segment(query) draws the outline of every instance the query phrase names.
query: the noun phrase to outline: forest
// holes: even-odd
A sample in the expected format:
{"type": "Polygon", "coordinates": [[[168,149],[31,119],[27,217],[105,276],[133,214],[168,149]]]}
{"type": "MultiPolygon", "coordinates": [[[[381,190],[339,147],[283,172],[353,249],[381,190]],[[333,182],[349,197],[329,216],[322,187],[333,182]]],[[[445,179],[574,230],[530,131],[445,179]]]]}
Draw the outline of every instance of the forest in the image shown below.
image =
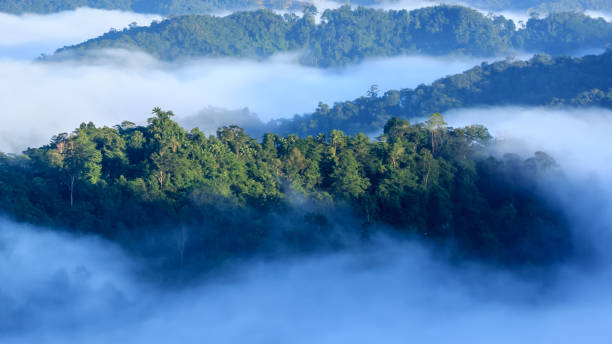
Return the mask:
{"type": "MultiPolygon", "coordinates": [[[[106,0],[0,0],[0,12],[20,14],[25,13],[51,13],[74,9],[80,7],[87,7],[114,10],[129,10],[144,13],[154,13],[167,15],[196,14],[221,10],[240,10],[263,7],[277,9],[300,10],[311,1],[275,0],[256,1],[252,0],[106,0]]],[[[605,0],[482,0],[470,0],[466,1],[448,1],[448,3],[463,3],[487,10],[497,10],[510,9],[539,11],[545,13],[563,11],[576,11],[593,10],[612,11],[612,4],[605,0]]],[[[398,1],[392,0],[352,0],[352,5],[369,5],[386,3],[390,5],[398,1]]],[[[344,3],[342,0],[337,3],[344,3]]]]}
{"type": "Polygon", "coordinates": [[[449,128],[440,114],[433,114],[423,123],[411,123],[396,117],[384,124],[383,135],[373,141],[363,134],[349,136],[338,130],[307,137],[267,134],[260,140],[250,137],[238,126],[221,127],[216,134],[208,137],[196,128],[188,131],[174,122],[172,112],[155,108],[147,126],[137,126],[127,121],[114,127],[96,127],[93,123],[83,124],[73,132],[55,135],[47,146],[27,149],[22,155],[0,155],[0,210],[16,220],[84,233],[95,233],[124,244],[145,255],[173,257],[163,264],[198,265],[199,270],[260,252],[272,253],[283,248],[291,253],[340,247],[347,236],[364,240],[377,231],[389,231],[395,235],[427,237],[431,242],[454,247],[457,257],[484,258],[491,262],[510,264],[547,264],[560,261],[571,255],[571,240],[566,220],[553,202],[545,199],[538,191],[539,178],[558,175],[558,165],[543,151],[525,159],[511,153],[496,159],[486,152],[493,140],[486,128],[476,125],[459,128],[449,128]]]}
{"type": "Polygon", "coordinates": [[[11,0],[0,0],[0,102],[4,106],[0,134],[0,344],[289,343],[293,344],[496,343],[609,344],[612,303],[612,73],[612,0],[11,0]]]}
{"type": "Polygon", "coordinates": [[[467,7],[442,5],[409,11],[401,10],[397,11],[345,6],[332,10],[325,10],[321,15],[321,24],[315,22],[316,6],[307,6],[302,17],[292,14],[279,15],[270,10],[236,12],[228,16],[192,15],[175,17],[144,27],[134,26],[121,30],[113,30],[101,36],[76,45],[59,49],[52,56],[42,56],[45,61],[81,57],[94,50],[115,48],[138,49],[163,60],[173,60],[200,57],[233,57],[262,59],[281,52],[299,52],[302,64],[324,67],[334,67],[362,61],[368,57],[381,57],[407,54],[462,55],[484,57],[513,55],[520,51],[554,54],[572,54],[591,49],[603,50],[612,40],[612,24],[600,18],[595,19],[579,13],[556,13],[543,18],[533,17],[517,30],[516,23],[501,16],[488,16],[467,7]]]}
{"type": "Polygon", "coordinates": [[[0,12],[20,14],[27,13],[39,13],[44,14],[75,9],[81,7],[86,7],[111,10],[128,10],[143,13],[153,13],[167,15],[171,14],[175,15],[179,14],[202,13],[221,10],[234,10],[264,7],[279,9],[288,9],[297,6],[301,3],[290,0],[268,0],[264,1],[248,0],[0,0],[0,12]]]}
{"type": "Polygon", "coordinates": [[[516,61],[509,59],[489,64],[483,63],[463,73],[442,78],[429,85],[421,85],[414,89],[389,90],[379,95],[376,85],[363,96],[351,101],[338,102],[331,105],[320,103],[315,112],[309,114],[297,115],[290,119],[280,119],[273,121],[266,126],[256,125],[247,129],[256,133],[267,130],[284,134],[313,135],[340,127],[348,134],[379,132],[381,126],[392,117],[407,119],[422,118],[433,112],[444,112],[450,109],[507,105],[520,106],[585,107],[612,108],[612,49],[600,55],[591,55],[579,58],[563,57],[552,58],[544,55],[538,55],[527,61],[516,61]]]}
{"type": "Polygon", "coordinates": [[[491,10],[514,9],[540,11],[545,13],[559,11],[576,11],[593,10],[612,11],[612,3],[606,0],[469,0],[464,2],[470,5],[491,10]]]}

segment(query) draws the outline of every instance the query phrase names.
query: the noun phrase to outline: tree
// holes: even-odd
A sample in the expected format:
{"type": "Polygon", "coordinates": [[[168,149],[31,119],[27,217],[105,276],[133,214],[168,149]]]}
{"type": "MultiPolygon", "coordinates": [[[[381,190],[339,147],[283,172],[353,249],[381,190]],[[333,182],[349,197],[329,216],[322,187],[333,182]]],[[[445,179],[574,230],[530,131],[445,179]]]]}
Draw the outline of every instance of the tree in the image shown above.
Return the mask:
{"type": "Polygon", "coordinates": [[[148,119],[149,126],[147,128],[147,132],[149,137],[148,142],[149,147],[152,151],[150,158],[155,172],[154,174],[160,190],[163,191],[171,177],[178,164],[177,161],[178,157],[177,153],[186,135],[186,131],[171,119],[174,115],[171,111],[164,112],[159,108],[153,108],[154,117],[148,119]]]}
{"type": "Polygon", "coordinates": [[[339,155],[337,164],[334,168],[330,177],[332,182],[331,187],[333,193],[344,199],[351,200],[356,200],[363,196],[370,185],[368,179],[361,176],[359,170],[359,165],[353,155],[350,151],[344,151],[339,155]]]}
{"type": "Polygon", "coordinates": [[[423,185],[425,189],[429,188],[429,185],[431,182],[436,180],[439,173],[439,165],[435,158],[428,149],[422,148],[419,157],[420,163],[419,163],[421,171],[423,185]]]}
{"type": "Polygon", "coordinates": [[[441,144],[442,144],[447,124],[440,113],[431,114],[425,124],[430,134],[431,142],[431,151],[435,156],[437,153],[441,144]]]}
{"type": "Polygon", "coordinates": [[[318,10],[315,5],[311,4],[306,4],[308,5],[304,5],[302,12],[303,12],[303,17],[306,18],[311,18],[315,16],[319,13],[318,10]]]}
{"type": "Polygon", "coordinates": [[[274,240],[288,240],[294,244],[327,240],[332,228],[345,228],[346,220],[341,214],[343,209],[355,210],[354,220],[361,222],[364,234],[379,224],[398,231],[454,240],[458,246],[488,257],[510,257],[533,258],[523,248],[525,243],[537,248],[537,256],[553,257],[564,250],[568,237],[566,224],[558,211],[539,198],[536,182],[557,170],[553,158],[540,151],[526,161],[517,156],[508,156],[501,160],[484,155],[490,135],[484,127],[449,128],[438,118],[433,125],[418,124],[410,126],[406,120],[392,119],[385,126],[385,135],[373,142],[364,134],[348,136],[338,130],[315,137],[266,135],[260,143],[238,127],[221,128],[218,134],[207,137],[197,129],[187,132],[171,119],[172,113],[156,109],[148,125],[120,129],[83,124],[71,134],[59,134],[46,146],[28,149],[23,157],[0,154],[0,211],[24,221],[89,231],[115,239],[134,234],[133,243],[157,228],[174,241],[163,243],[173,264],[186,267],[204,256],[214,263],[229,256],[247,254],[274,240]],[[65,184],[69,189],[71,206],[76,196],[83,200],[77,212],[64,210],[65,184]],[[324,219],[314,232],[312,225],[313,212],[324,219]],[[431,131],[435,134],[434,146],[439,148],[437,156],[432,155],[431,131]],[[305,200],[297,207],[294,195],[305,200]],[[438,142],[436,137],[444,137],[444,145],[438,142]],[[168,227],[177,229],[173,234],[166,231],[168,227]]]}
{"type": "Polygon", "coordinates": [[[101,152],[96,149],[96,145],[86,135],[82,134],[77,133],[69,136],[64,134],[54,137],[53,142],[54,149],[49,151],[49,155],[53,165],[61,171],[65,177],[65,183],[68,187],[70,198],[70,207],[73,207],[74,201],[74,193],[77,182],[84,181],[94,184],[98,181],[101,175],[101,167],[102,156],[101,152]]]}
{"type": "Polygon", "coordinates": [[[379,89],[377,84],[372,84],[367,92],[367,97],[372,98],[377,98],[378,96],[379,89]]]}

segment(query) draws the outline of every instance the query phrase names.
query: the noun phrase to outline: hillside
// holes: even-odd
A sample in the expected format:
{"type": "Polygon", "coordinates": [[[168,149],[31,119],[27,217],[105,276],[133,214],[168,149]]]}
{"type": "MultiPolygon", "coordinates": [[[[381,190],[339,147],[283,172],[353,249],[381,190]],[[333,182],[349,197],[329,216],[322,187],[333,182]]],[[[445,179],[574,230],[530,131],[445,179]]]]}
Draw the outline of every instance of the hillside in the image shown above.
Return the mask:
{"type": "Polygon", "coordinates": [[[537,56],[528,61],[501,61],[490,64],[484,63],[463,73],[439,79],[430,85],[422,85],[414,89],[391,90],[379,95],[376,91],[352,101],[339,102],[332,105],[320,104],[314,113],[272,122],[267,129],[284,134],[315,135],[338,127],[351,134],[360,132],[374,133],[388,120],[393,117],[409,118],[422,117],[436,111],[443,112],[452,109],[485,106],[522,105],[527,106],[596,106],[612,108],[612,49],[602,54],[587,56],[581,58],[537,56]]]}
{"type": "MultiPolygon", "coordinates": [[[[198,14],[214,11],[225,10],[242,10],[250,8],[259,8],[263,7],[275,9],[285,9],[299,11],[307,4],[311,2],[307,0],[300,1],[292,0],[267,0],[263,1],[249,0],[0,0],[0,12],[17,14],[30,13],[39,13],[43,14],[75,9],[79,7],[86,7],[113,10],[128,10],[143,13],[153,13],[165,15],[198,14]]],[[[605,0],[511,0],[469,0],[456,2],[470,5],[478,8],[497,11],[506,10],[532,10],[544,13],[566,11],[582,11],[589,10],[612,11],[612,3],[605,0]]],[[[398,1],[390,0],[353,0],[350,4],[359,5],[387,4],[392,6],[398,1]]],[[[346,3],[341,0],[337,3],[346,3]]],[[[447,3],[454,3],[452,0],[447,3]]]]}
{"type": "MultiPolygon", "coordinates": [[[[29,149],[21,156],[0,155],[0,212],[22,221],[98,234],[117,241],[134,244],[137,250],[146,250],[146,239],[156,235],[183,238],[178,249],[186,262],[209,264],[230,256],[237,257],[267,248],[273,250],[283,247],[293,250],[314,249],[342,244],[340,237],[367,237],[378,230],[389,228],[399,235],[420,235],[436,242],[457,244],[462,256],[476,257],[503,263],[551,263],[571,254],[566,221],[553,205],[540,198],[535,176],[545,176],[557,168],[553,160],[541,151],[526,160],[510,154],[500,160],[489,156],[485,151],[492,138],[484,127],[449,128],[438,113],[420,125],[394,118],[385,124],[383,138],[374,142],[364,135],[348,136],[337,130],[315,138],[267,134],[259,141],[246,135],[241,128],[234,126],[220,128],[216,135],[207,137],[197,129],[187,131],[172,120],[173,113],[156,109],[145,128],[126,122],[113,128],[84,123],[72,133],[59,134],[43,147],[29,149]]],[[[175,239],[170,239],[170,247],[163,246],[169,240],[158,240],[157,249],[176,252],[175,239]]]]}
{"type": "Polygon", "coordinates": [[[494,17],[486,16],[475,10],[458,6],[438,6],[409,11],[389,11],[370,9],[362,7],[352,10],[347,5],[335,10],[323,11],[320,24],[315,24],[313,8],[307,9],[304,18],[288,14],[280,16],[268,10],[240,12],[224,17],[205,15],[191,15],[172,18],[146,27],[134,27],[120,31],[111,31],[102,36],[77,45],[63,48],[47,59],[79,58],[96,49],[120,48],[141,50],[163,60],[172,60],[199,57],[235,57],[264,58],[276,53],[298,51],[302,52],[301,63],[323,67],[338,66],[361,61],[368,57],[394,56],[404,54],[495,56],[511,55],[520,50],[553,54],[571,54],[590,49],[603,49],[612,39],[612,24],[602,19],[594,19],[578,13],[564,13],[554,14],[542,19],[531,18],[524,27],[518,30],[513,22],[500,16],[494,17]]]}
{"type": "Polygon", "coordinates": [[[0,12],[4,12],[16,14],[31,13],[37,13],[44,14],[75,9],[81,7],[86,7],[111,10],[126,10],[142,13],[152,13],[166,15],[173,15],[197,13],[203,13],[222,10],[240,10],[265,7],[277,9],[289,9],[300,10],[303,6],[302,2],[290,0],[267,0],[263,1],[255,0],[0,0],[0,12]]]}
{"type": "Polygon", "coordinates": [[[468,0],[463,2],[480,8],[495,10],[510,10],[514,9],[519,10],[528,10],[539,11],[545,13],[563,11],[582,11],[589,10],[612,11],[612,3],[606,0],[468,0]]]}

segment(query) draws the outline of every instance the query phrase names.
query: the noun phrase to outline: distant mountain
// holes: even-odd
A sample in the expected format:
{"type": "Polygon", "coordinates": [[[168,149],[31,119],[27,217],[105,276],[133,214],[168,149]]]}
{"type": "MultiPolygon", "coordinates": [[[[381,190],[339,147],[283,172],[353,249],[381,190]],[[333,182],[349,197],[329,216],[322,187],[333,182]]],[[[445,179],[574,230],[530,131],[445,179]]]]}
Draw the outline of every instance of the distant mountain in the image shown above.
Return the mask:
{"type": "Polygon", "coordinates": [[[339,66],[360,61],[367,57],[391,56],[416,53],[436,55],[457,54],[477,56],[508,56],[519,50],[552,54],[569,54],[591,49],[601,49],[612,40],[612,24],[602,19],[596,19],[577,13],[556,13],[543,19],[531,18],[525,27],[517,30],[514,22],[501,16],[486,16],[476,10],[459,6],[438,6],[409,11],[379,10],[360,7],[356,9],[344,6],[338,9],[323,11],[320,24],[315,24],[314,7],[307,9],[303,18],[292,14],[278,15],[269,10],[238,12],[228,16],[192,15],[176,17],[155,23],[148,27],[134,27],[108,33],[80,44],[60,49],[49,59],[80,58],[95,49],[121,48],[142,50],[163,60],[172,60],[193,57],[237,57],[264,58],[279,52],[302,51],[301,62],[322,67],[339,66]]]}
{"type": "Polygon", "coordinates": [[[392,117],[409,118],[422,117],[434,112],[443,112],[450,109],[485,106],[523,105],[528,106],[570,106],[574,107],[595,106],[612,108],[612,49],[598,56],[588,56],[581,58],[536,56],[528,61],[514,61],[510,60],[477,66],[463,73],[439,79],[430,85],[422,85],[413,90],[409,88],[389,91],[380,96],[374,92],[351,101],[339,102],[330,106],[321,102],[314,113],[273,122],[268,130],[281,134],[315,135],[339,128],[346,133],[373,133],[392,117]]]}
{"type": "MultiPolygon", "coordinates": [[[[35,13],[51,13],[83,7],[87,7],[114,10],[127,10],[144,13],[153,13],[165,15],[198,14],[221,10],[238,10],[262,8],[268,8],[300,11],[306,5],[313,2],[309,0],[175,0],[0,0],[0,12],[19,14],[30,12],[35,13]]],[[[469,0],[459,1],[449,0],[443,2],[431,1],[432,4],[447,3],[467,4],[479,8],[498,11],[503,10],[532,10],[546,13],[564,11],[582,11],[589,10],[612,11],[612,2],[605,0],[554,0],[550,1],[536,0],[469,0]]],[[[378,5],[387,4],[392,5],[399,0],[352,0],[351,5],[378,5]]],[[[339,0],[335,2],[343,4],[347,2],[339,0]]]]}
{"type": "Polygon", "coordinates": [[[264,7],[278,9],[288,9],[299,10],[304,6],[304,2],[289,0],[0,0],[0,12],[5,12],[18,14],[30,12],[33,13],[52,13],[62,11],[75,9],[79,7],[87,7],[112,10],[127,10],[144,13],[153,13],[165,15],[172,14],[183,14],[204,13],[219,10],[239,10],[260,8],[264,7]]]}
{"type": "Polygon", "coordinates": [[[537,11],[547,12],[570,11],[598,10],[607,11],[612,11],[612,2],[608,0],[523,0],[467,0],[461,2],[463,3],[482,8],[494,10],[531,9],[537,11]]]}

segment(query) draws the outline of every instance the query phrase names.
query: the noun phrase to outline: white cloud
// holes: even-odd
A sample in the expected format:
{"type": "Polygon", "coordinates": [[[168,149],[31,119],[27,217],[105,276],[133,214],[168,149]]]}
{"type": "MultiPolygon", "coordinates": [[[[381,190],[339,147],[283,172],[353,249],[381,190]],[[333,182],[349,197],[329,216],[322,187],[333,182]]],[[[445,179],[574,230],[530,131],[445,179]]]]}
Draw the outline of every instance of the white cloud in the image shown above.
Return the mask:
{"type": "Polygon", "coordinates": [[[602,18],[609,22],[612,22],[612,13],[597,11],[588,10],[584,13],[594,18],[602,18]]]}
{"type": "Polygon", "coordinates": [[[28,342],[45,343],[85,342],[90,343],[127,342],[134,343],[203,342],[226,343],[246,342],[327,343],[406,343],[518,343],[607,343],[612,334],[609,324],[612,295],[609,286],[612,276],[609,256],[612,189],[609,133],[612,128],[612,113],[607,110],[569,110],[513,107],[455,110],[444,115],[451,126],[482,123],[502,140],[498,150],[529,154],[540,148],[554,156],[563,168],[571,184],[552,184],[551,195],[565,198],[563,203],[578,233],[600,251],[596,259],[585,262],[570,262],[556,268],[521,274],[473,264],[449,264],[418,243],[380,239],[371,246],[356,247],[345,252],[262,263],[253,260],[234,273],[185,289],[175,288],[165,289],[134,278],[132,260],[114,246],[99,240],[54,234],[5,221],[0,223],[0,276],[4,282],[0,288],[0,299],[6,307],[0,308],[0,341],[8,344],[28,342]],[[596,183],[589,175],[597,176],[596,183]]]}
{"type": "Polygon", "coordinates": [[[237,272],[188,288],[161,288],[136,279],[129,271],[130,259],[118,252],[116,247],[102,241],[54,234],[4,221],[0,225],[0,275],[3,279],[0,314],[0,341],[8,344],[30,342],[55,344],[69,342],[92,343],[126,342],[133,343],[235,343],[239,342],[260,343],[280,342],[285,343],[407,343],[492,343],[543,342],[566,343],[606,343],[612,333],[609,327],[611,300],[609,270],[585,272],[572,268],[548,271],[549,275],[525,279],[511,273],[475,265],[450,265],[435,258],[433,254],[414,242],[397,243],[385,240],[373,245],[356,248],[347,252],[314,256],[273,263],[249,263],[237,272]]]}
{"type": "Polygon", "coordinates": [[[576,228],[575,235],[579,238],[583,238],[592,245],[592,254],[600,253],[608,258],[609,246],[612,242],[612,164],[612,153],[609,148],[612,144],[612,111],[605,109],[574,109],[499,107],[491,108],[449,110],[444,116],[452,127],[475,123],[485,125],[499,141],[494,151],[498,154],[508,152],[518,152],[525,158],[540,150],[550,154],[558,163],[568,180],[548,186],[548,192],[555,201],[561,202],[576,228]]]}
{"type": "Polygon", "coordinates": [[[509,107],[493,107],[491,108],[461,109],[448,111],[445,115],[448,122],[454,126],[476,123],[485,125],[496,138],[514,143],[509,147],[517,150],[517,142],[524,146],[521,150],[525,152],[532,152],[538,150],[544,150],[560,160],[565,168],[584,177],[596,172],[608,174],[612,172],[612,152],[605,147],[612,147],[612,138],[609,134],[612,130],[612,111],[607,109],[569,109],[509,107]]]}
{"type": "Polygon", "coordinates": [[[179,116],[190,116],[209,106],[233,109],[247,107],[265,120],[314,111],[319,101],[330,102],[352,99],[365,94],[371,84],[377,83],[381,90],[411,87],[430,82],[440,77],[462,71],[481,61],[472,59],[433,58],[420,56],[372,60],[340,70],[327,70],[302,66],[297,63],[292,55],[281,55],[264,62],[227,59],[205,59],[182,63],[162,63],[146,55],[121,51],[109,51],[85,62],[39,63],[0,59],[0,76],[4,82],[0,86],[5,121],[0,130],[0,150],[16,152],[27,146],[45,144],[52,135],[74,129],[82,122],[94,121],[97,125],[113,125],[125,120],[143,123],[155,106],[173,110],[179,116]]]}
{"type": "MultiPolygon", "coordinates": [[[[612,295],[608,287],[611,277],[609,259],[598,269],[567,266],[549,279],[531,281],[489,268],[449,266],[430,256],[429,252],[416,243],[381,243],[369,249],[294,260],[284,263],[250,264],[231,279],[213,281],[187,290],[160,290],[134,278],[132,260],[117,247],[95,238],[59,235],[4,221],[0,223],[0,339],[4,343],[104,343],[115,342],[144,343],[234,343],[238,342],[335,343],[349,342],[490,343],[545,342],[564,343],[607,343],[612,335],[609,324],[612,295]]],[[[52,134],[72,129],[85,120],[110,125],[126,120],[144,121],[153,106],[162,106],[186,117],[209,105],[231,108],[248,107],[266,119],[312,111],[319,100],[330,102],[354,98],[365,93],[370,84],[378,83],[382,89],[409,87],[469,68],[481,61],[418,57],[374,60],[336,72],[298,66],[291,56],[280,56],[266,62],[231,60],[201,60],[167,65],[142,54],[113,51],[83,63],[35,63],[6,59],[0,61],[0,89],[3,123],[0,127],[0,150],[18,151],[28,145],[44,144],[52,134]]],[[[575,223],[588,234],[595,233],[585,228],[596,222],[603,230],[610,228],[612,158],[611,153],[612,112],[605,110],[566,110],[533,108],[493,108],[451,111],[445,115],[451,125],[483,123],[508,143],[504,149],[530,152],[539,149],[552,153],[568,173],[578,192],[570,195],[565,189],[551,190],[568,199],[564,204],[576,215],[575,223]],[[582,186],[595,180],[599,193],[588,193],[582,186]],[[598,208],[588,208],[595,203],[604,204],[598,208]]],[[[4,47],[36,42],[36,30],[22,37],[6,35],[4,47]]],[[[58,28],[40,41],[51,42],[69,37],[58,28]]],[[[609,248],[610,231],[589,239],[609,248]]]]}
{"type": "Polygon", "coordinates": [[[142,26],[149,25],[152,21],[162,19],[157,15],[149,15],[118,11],[113,11],[85,8],[80,8],[75,10],[46,15],[33,14],[15,15],[0,13],[0,55],[23,59],[34,59],[42,53],[50,54],[58,48],[68,45],[76,44],[89,39],[94,38],[110,30],[110,28],[122,29],[134,21],[142,26]]]}

